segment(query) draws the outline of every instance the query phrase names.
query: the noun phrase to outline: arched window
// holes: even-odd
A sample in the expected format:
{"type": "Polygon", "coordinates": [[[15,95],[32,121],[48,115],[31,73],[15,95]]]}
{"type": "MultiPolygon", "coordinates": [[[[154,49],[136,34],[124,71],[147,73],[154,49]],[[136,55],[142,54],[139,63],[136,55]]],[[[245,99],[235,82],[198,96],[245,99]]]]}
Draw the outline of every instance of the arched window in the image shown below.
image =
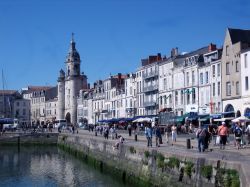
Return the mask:
{"type": "Polygon", "coordinates": [[[226,118],[229,117],[235,117],[234,107],[230,104],[228,104],[227,106],[226,104],[225,111],[224,117],[226,118]]]}
{"type": "Polygon", "coordinates": [[[227,104],[229,105],[226,105],[225,110],[225,112],[234,112],[234,108],[231,104],[227,104]]]}

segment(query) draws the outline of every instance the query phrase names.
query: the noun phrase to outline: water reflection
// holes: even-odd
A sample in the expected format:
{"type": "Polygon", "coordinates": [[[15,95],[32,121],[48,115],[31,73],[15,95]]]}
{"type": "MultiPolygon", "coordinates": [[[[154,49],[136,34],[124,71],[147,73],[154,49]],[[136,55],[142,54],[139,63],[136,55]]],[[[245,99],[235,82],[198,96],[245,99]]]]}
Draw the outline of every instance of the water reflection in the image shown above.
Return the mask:
{"type": "Polygon", "coordinates": [[[0,147],[0,186],[18,186],[22,187],[31,186],[35,186],[39,187],[46,186],[73,186],[96,187],[126,187],[117,181],[115,181],[109,176],[104,175],[70,155],[62,151],[57,149],[57,147],[22,147],[19,153],[16,147],[0,147]]]}

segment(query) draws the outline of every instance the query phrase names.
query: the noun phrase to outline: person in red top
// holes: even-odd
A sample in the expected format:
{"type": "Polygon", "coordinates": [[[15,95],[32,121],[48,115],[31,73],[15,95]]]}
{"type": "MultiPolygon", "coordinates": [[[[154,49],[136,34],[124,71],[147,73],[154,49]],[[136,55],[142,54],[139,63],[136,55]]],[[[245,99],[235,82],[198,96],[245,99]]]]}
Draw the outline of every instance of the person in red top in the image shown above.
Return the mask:
{"type": "Polygon", "coordinates": [[[221,149],[225,149],[225,144],[226,146],[227,139],[229,132],[228,127],[227,127],[225,122],[222,122],[222,125],[218,127],[218,134],[220,137],[220,147],[221,149]]]}

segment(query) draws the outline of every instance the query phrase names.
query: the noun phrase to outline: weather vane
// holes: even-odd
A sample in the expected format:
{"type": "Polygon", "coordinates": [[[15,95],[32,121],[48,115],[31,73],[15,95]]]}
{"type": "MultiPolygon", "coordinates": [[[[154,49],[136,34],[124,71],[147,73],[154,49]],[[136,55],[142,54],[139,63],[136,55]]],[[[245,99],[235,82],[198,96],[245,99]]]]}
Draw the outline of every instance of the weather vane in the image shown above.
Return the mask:
{"type": "Polygon", "coordinates": [[[72,43],[74,40],[74,33],[72,31],[72,43]]]}

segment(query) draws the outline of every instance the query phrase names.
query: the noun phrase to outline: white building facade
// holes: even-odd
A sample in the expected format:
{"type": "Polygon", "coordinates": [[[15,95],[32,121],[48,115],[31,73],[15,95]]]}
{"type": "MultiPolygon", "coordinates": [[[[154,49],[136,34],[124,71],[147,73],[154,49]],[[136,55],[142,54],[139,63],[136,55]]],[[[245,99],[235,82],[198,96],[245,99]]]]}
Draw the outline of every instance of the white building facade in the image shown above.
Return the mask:
{"type": "Polygon", "coordinates": [[[128,74],[126,79],[125,80],[125,113],[126,111],[125,117],[128,118],[132,118],[136,116],[136,111],[137,113],[136,106],[136,74],[131,74],[133,73],[129,74],[128,74]]]}
{"type": "Polygon", "coordinates": [[[241,92],[242,94],[240,99],[235,100],[235,102],[233,102],[233,107],[234,105],[235,109],[240,111],[242,117],[243,116],[250,117],[250,93],[249,82],[250,74],[249,76],[250,70],[250,49],[248,48],[241,52],[240,58],[241,76],[241,92]]]}

